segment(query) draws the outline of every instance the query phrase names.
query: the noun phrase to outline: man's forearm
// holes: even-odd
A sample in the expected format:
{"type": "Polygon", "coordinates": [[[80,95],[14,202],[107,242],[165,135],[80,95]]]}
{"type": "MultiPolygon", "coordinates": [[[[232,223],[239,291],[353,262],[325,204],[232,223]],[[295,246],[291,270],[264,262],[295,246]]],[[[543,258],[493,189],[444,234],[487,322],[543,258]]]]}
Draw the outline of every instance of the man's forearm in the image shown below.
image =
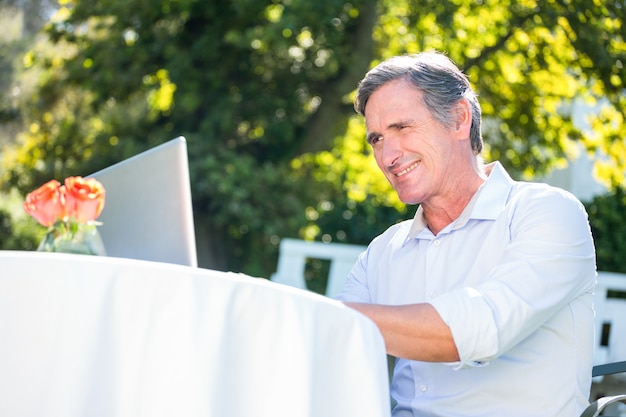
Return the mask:
{"type": "Polygon", "coordinates": [[[345,302],[345,304],[370,318],[379,328],[384,338],[387,351],[390,355],[407,359],[434,362],[454,362],[460,359],[449,328],[430,304],[418,304],[395,306],[345,302]]]}

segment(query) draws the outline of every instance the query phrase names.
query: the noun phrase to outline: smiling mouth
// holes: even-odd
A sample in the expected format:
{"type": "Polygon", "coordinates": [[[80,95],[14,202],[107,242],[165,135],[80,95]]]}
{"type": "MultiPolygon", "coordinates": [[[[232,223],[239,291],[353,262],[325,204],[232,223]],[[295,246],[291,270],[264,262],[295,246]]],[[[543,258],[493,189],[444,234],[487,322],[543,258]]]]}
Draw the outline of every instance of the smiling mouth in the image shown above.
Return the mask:
{"type": "Polygon", "coordinates": [[[400,177],[415,169],[419,164],[419,162],[416,162],[414,163],[405,169],[395,174],[396,177],[400,177]]]}

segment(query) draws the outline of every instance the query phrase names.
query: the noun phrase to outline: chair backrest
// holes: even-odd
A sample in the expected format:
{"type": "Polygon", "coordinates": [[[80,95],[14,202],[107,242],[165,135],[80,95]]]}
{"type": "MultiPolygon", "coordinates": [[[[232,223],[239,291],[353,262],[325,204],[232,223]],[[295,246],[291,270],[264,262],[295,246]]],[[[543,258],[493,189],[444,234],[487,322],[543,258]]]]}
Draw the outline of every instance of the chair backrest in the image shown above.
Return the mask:
{"type": "Polygon", "coordinates": [[[594,357],[594,365],[598,365],[613,362],[623,361],[626,357],[626,274],[607,272],[598,272],[598,281],[594,301],[596,313],[596,341],[594,357]]]}
{"type": "Polygon", "coordinates": [[[365,246],[339,243],[327,243],[306,241],[297,239],[283,238],[280,243],[277,270],[271,277],[272,281],[307,290],[305,275],[307,260],[318,259],[331,261],[325,295],[332,298],[341,291],[348,274],[359,256],[366,248],[365,246]]]}

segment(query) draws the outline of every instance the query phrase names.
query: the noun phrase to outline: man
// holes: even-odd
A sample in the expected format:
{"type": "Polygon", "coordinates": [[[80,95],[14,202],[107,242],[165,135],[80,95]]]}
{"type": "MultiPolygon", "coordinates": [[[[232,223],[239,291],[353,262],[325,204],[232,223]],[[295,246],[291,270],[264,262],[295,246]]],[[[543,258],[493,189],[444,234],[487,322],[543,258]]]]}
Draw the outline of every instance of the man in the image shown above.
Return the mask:
{"type": "Polygon", "coordinates": [[[395,402],[393,416],[577,417],[587,405],[590,388],[594,332],[592,297],[596,279],[594,247],[585,209],[573,195],[548,185],[513,181],[498,162],[487,165],[482,162],[481,111],[477,98],[464,74],[443,54],[431,52],[389,59],[371,70],[359,84],[354,108],[366,118],[367,138],[378,165],[405,204],[420,204],[414,219],[396,224],[374,239],[355,265],[339,299],[372,319],[381,330],[389,354],[397,357],[391,389],[395,402]]]}

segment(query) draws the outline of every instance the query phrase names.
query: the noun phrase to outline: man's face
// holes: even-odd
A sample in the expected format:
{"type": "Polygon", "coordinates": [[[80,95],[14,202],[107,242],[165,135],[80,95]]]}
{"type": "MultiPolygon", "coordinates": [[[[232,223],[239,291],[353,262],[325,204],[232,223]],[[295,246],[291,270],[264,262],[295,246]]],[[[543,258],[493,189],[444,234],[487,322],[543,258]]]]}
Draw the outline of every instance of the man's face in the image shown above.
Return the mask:
{"type": "Polygon", "coordinates": [[[455,132],[434,119],[423,103],[422,93],[403,80],[394,80],[378,88],[369,98],[365,110],[365,118],[368,142],[372,147],[376,162],[403,202],[409,204],[426,203],[439,197],[446,198],[453,194],[455,179],[454,172],[455,150],[455,132]]]}

